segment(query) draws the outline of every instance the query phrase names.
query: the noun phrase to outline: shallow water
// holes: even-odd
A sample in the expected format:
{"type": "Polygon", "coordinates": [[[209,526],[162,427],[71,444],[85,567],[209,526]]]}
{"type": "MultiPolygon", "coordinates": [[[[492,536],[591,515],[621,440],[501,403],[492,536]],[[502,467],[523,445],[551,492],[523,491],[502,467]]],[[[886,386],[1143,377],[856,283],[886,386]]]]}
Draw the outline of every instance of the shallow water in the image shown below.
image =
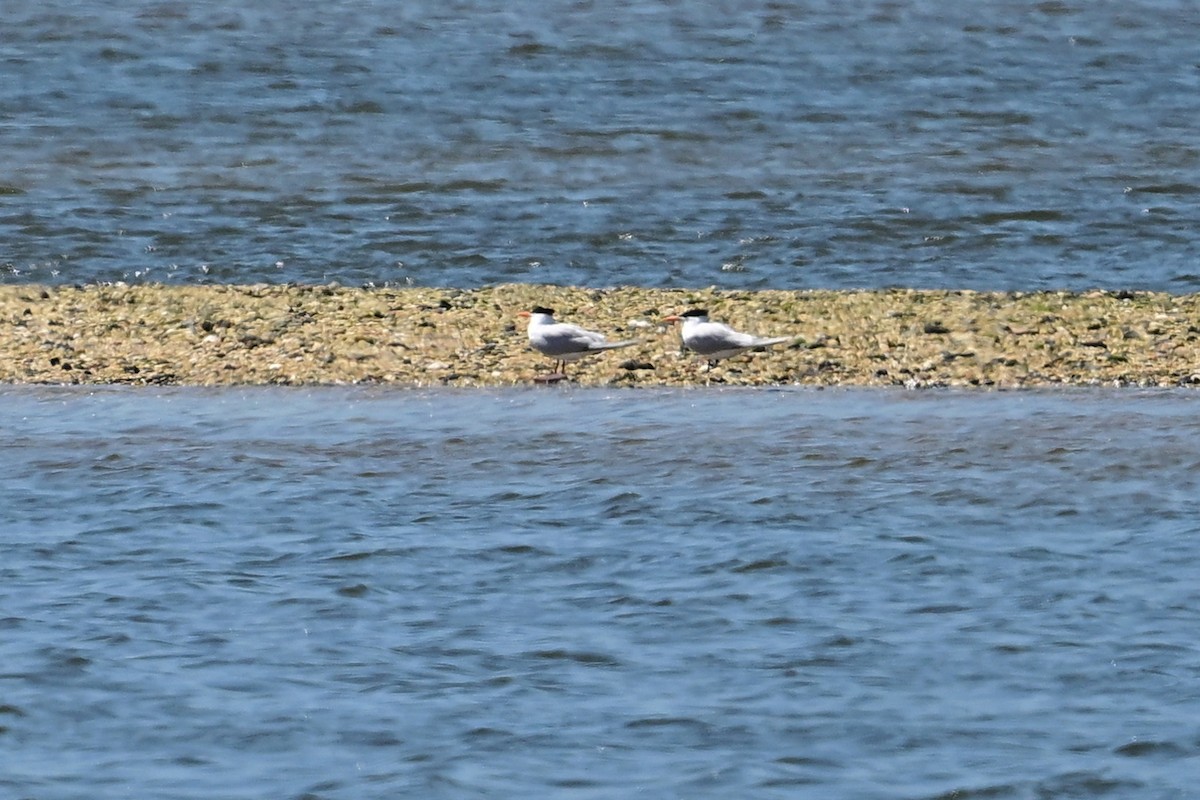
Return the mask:
{"type": "Polygon", "coordinates": [[[474,286],[503,281],[743,288],[945,287],[986,289],[1141,288],[1190,293],[1200,288],[1196,215],[1200,168],[1194,121],[1200,117],[1199,15],[1178,1],[945,3],[935,0],[678,3],[638,0],[611,2],[343,2],[339,3],[7,0],[0,44],[0,127],[6,159],[0,174],[0,281],[324,282],[474,286]]]}
{"type": "Polygon", "coordinates": [[[1200,425],[1190,393],[1101,391],[974,394],[841,391],[582,390],[559,387],[486,392],[373,389],[0,389],[0,533],[0,794],[16,797],[651,797],[1030,798],[1187,796],[1200,752],[1200,588],[1200,425]]]}

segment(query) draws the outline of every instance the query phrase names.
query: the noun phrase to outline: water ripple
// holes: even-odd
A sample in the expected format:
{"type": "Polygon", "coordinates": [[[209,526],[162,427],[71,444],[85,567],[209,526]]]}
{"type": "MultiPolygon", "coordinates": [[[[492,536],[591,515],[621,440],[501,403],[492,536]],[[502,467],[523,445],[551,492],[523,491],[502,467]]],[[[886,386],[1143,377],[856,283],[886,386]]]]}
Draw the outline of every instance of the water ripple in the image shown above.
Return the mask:
{"type": "Polygon", "coordinates": [[[1142,0],[1129,7],[1000,4],[966,10],[921,0],[894,9],[823,2],[758,9],[626,2],[610,8],[518,2],[499,8],[468,1],[449,11],[435,3],[286,6],[139,2],[132,8],[87,2],[13,0],[6,7],[9,34],[0,51],[12,78],[0,89],[11,169],[2,183],[3,282],[269,282],[472,285],[518,280],[594,285],[853,288],[895,285],[1007,289],[1129,287],[1182,291],[1196,288],[1196,236],[1185,206],[1200,188],[1200,158],[1191,133],[1198,97],[1190,50],[1198,22],[1169,2],[1142,0]]]}
{"type": "Polygon", "coordinates": [[[1195,551],[1197,424],[1190,397],[1170,391],[979,394],[844,391],[424,392],[380,389],[94,390],[2,388],[4,439],[0,644],[0,736],[12,756],[0,785],[17,796],[88,791],[101,796],[173,795],[172,785],[211,797],[267,786],[290,793],[441,793],[738,795],[1068,796],[1186,794],[1196,749],[1195,551]]]}

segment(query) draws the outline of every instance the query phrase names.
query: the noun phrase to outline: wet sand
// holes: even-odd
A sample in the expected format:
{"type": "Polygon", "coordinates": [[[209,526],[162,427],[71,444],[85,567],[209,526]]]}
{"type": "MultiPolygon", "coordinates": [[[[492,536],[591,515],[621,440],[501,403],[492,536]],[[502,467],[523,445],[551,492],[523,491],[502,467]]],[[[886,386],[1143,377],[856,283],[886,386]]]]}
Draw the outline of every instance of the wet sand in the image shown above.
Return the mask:
{"type": "Polygon", "coordinates": [[[116,284],[75,287],[30,285],[0,286],[0,383],[225,385],[392,383],[402,385],[496,386],[532,383],[551,372],[554,363],[529,349],[519,312],[540,304],[557,309],[557,318],[607,333],[611,339],[639,338],[639,344],[569,365],[569,381],[597,386],[785,385],[1019,388],[1052,385],[1168,386],[1200,385],[1200,296],[1134,292],[996,293],[912,290],[830,291],[737,291],[629,288],[595,289],[515,284],[468,290],[421,288],[383,289],[328,286],[184,286],[116,284]],[[678,330],[660,318],[693,307],[706,307],[713,318],[763,336],[795,335],[793,342],[724,361],[713,369],[681,350],[678,330]]]}

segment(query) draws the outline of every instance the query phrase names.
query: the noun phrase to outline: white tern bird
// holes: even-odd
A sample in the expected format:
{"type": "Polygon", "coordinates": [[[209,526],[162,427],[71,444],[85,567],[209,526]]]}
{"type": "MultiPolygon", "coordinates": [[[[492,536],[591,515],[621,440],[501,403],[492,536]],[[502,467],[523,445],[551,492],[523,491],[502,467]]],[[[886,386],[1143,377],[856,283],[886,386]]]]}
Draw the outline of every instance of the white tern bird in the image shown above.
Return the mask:
{"type": "Polygon", "coordinates": [[[555,360],[560,373],[565,376],[565,365],[589,355],[636,344],[637,340],[609,342],[604,335],[571,324],[555,322],[553,309],[539,306],[529,311],[521,311],[518,315],[529,319],[528,336],[531,347],[540,353],[555,360]]]}
{"type": "Polygon", "coordinates": [[[796,338],[791,336],[771,337],[760,337],[737,331],[722,323],[710,321],[706,310],[692,309],[680,315],[667,316],[664,321],[682,323],[681,337],[685,347],[708,360],[710,367],[718,360],[731,357],[752,350],[786,342],[796,338]]]}

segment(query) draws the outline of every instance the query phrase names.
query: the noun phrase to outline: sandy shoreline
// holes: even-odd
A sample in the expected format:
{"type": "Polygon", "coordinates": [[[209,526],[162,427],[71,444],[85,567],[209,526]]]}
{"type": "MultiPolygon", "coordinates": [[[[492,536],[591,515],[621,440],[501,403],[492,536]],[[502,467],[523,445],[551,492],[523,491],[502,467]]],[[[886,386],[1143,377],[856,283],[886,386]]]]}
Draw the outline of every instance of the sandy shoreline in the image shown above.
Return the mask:
{"type": "Polygon", "coordinates": [[[332,286],[185,286],[121,285],[72,286],[0,285],[0,383],[172,384],[195,385],[388,383],[411,385],[497,386],[528,383],[551,370],[551,362],[529,349],[519,311],[539,304],[556,308],[560,319],[642,343],[571,365],[571,379],[583,385],[673,386],[711,384],[742,385],[964,386],[1010,388],[1052,385],[1200,385],[1200,295],[1115,292],[995,293],[911,290],[833,291],[750,291],[576,288],[514,284],[471,290],[422,288],[355,289],[332,286]],[[711,371],[680,349],[678,329],[660,322],[662,316],[696,306],[707,307],[714,318],[760,335],[796,335],[795,343],[727,361],[711,371]]]}

